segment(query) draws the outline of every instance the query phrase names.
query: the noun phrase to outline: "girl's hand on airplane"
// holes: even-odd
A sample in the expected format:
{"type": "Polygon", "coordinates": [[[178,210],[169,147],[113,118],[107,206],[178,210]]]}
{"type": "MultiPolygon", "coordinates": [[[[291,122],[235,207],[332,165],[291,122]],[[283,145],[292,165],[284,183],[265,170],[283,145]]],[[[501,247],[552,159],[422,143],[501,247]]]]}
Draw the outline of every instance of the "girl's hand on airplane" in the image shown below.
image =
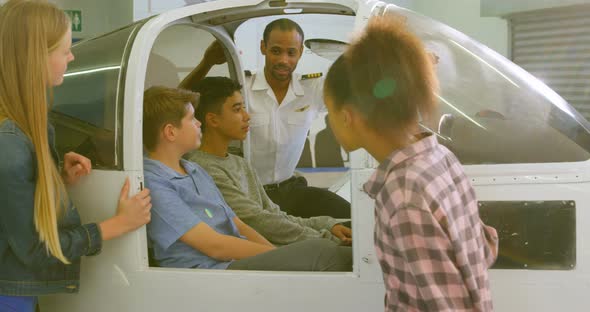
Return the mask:
{"type": "Polygon", "coordinates": [[[151,219],[151,206],[152,208],[150,193],[149,189],[144,189],[134,196],[129,199],[129,193],[130,187],[129,178],[126,178],[125,183],[121,190],[116,215],[104,221],[99,224],[100,231],[102,235],[102,240],[110,240],[119,237],[148,223],[151,219]]]}
{"type": "Polygon", "coordinates": [[[81,177],[88,175],[91,171],[92,167],[91,162],[88,158],[74,152],[69,152],[64,155],[63,167],[61,175],[65,184],[70,185],[77,183],[81,177]]]}
{"type": "Polygon", "coordinates": [[[129,178],[127,178],[121,191],[116,215],[121,221],[123,227],[128,231],[134,230],[150,222],[151,218],[151,206],[152,208],[150,192],[147,188],[145,188],[134,196],[129,199],[129,178]]]}

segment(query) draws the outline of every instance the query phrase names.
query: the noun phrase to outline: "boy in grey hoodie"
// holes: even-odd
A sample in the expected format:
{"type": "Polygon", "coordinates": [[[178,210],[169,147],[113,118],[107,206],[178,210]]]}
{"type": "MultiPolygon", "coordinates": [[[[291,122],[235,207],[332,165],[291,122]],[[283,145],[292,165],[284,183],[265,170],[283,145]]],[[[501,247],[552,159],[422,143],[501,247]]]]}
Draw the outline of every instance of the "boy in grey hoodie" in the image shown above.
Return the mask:
{"type": "Polygon", "coordinates": [[[200,103],[195,112],[195,116],[202,124],[202,144],[199,150],[191,153],[186,157],[202,166],[213,178],[217,186],[223,195],[225,200],[234,211],[238,217],[274,244],[284,245],[312,238],[327,238],[346,245],[350,245],[352,241],[351,229],[341,224],[331,217],[325,216],[302,218],[289,215],[282,211],[279,206],[272,202],[266,193],[253,168],[244,158],[228,153],[228,148],[231,141],[245,139],[249,130],[250,115],[245,110],[243,98],[240,91],[241,86],[229,78],[223,77],[206,77],[195,86],[195,91],[200,93],[200,103]]]}

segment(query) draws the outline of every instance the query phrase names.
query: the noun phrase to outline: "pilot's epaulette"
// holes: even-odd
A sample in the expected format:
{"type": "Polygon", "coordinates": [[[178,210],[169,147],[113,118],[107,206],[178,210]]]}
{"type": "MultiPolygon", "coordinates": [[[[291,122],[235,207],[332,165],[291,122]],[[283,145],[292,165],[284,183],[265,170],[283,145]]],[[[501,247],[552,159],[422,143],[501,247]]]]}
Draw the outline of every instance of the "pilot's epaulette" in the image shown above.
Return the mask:
{"type": "Polygon", "coordinates": [[[244,73],[246,77],[250,77],[252,76],[252,72],[249,70],[245,70],[244,73]]]}
{"type": "Polygon", "coordinates": [[[300,80],[304,80],[316,78],[319,78],[323,76],[323,73],[321,72],[317,72],[319,73],[314,73],[302,75],[301,76],[300,80]]]}

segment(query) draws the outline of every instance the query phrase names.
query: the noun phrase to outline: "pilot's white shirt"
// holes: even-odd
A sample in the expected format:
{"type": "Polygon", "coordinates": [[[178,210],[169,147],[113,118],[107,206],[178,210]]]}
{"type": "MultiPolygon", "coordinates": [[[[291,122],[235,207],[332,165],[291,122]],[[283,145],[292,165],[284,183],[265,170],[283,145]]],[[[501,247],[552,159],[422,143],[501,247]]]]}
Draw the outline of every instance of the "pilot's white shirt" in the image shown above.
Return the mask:
{"type": "Polygon", "coordinates": [[[312,122],[325,107],[323,100],[323,78],[313,78],[301,80],[301,75],[293,73],[293,77],[290,83],[288,91],[283,101],[280,105],[267,82],[263,70],[250,77],[246,77],[246,85],[244,89],[248,91],[249,103],[248,109],[250,116],[250,161],[263,184],[278,183],[290,178],[293,174],[300,157],[312,122]]]}

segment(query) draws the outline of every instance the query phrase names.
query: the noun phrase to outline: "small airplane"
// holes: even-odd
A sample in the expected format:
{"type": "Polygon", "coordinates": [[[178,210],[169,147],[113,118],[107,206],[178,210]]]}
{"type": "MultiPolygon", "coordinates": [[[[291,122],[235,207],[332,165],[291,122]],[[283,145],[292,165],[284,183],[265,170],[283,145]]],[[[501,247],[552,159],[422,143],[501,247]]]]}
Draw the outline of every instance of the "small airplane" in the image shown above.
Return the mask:
{"type": "MultiPolygon", "coordinates": [[[[425,129],[431,131],[461,160],[478,196],[482,218],[497,229],[500,236],[499,258],[490,272],[494,304],[497,311],[587,311],[586,296],[590,289],[590,227],[590,124],[564,100],[540,81],[499,54],[448,26],[403,8],[380,1],[332,0],[218,0],[179,8],[148,18],[95,38],[81,41],[72,48],[76,59],[70,66],[62,86],[56,89],[51,119],[56,128],[59,153],[73,150],[90,158],[94,167],[93,173],[68,191],[86,222],[104,219],[114,214],[120,187],[128,176],[135,193],[143,187],[142,106],[144,88],[156,84],[175,86],[198,63],[208,45],[216,39],[223,44],[228,63],[216,66],[209,74],[228,76],[244,83],[246,70],[255,62],[259,38],[244,28],[254,29],[268,19],[286,16],[300,22],[310,39],[300,67],[325,71],[354,31],[362,29],[371,16],[402,17],[437,58],[437,72],[440,83],[440,120],[422,123],[425,129]],[[337,25],[338,29],[317,25],[337,25]]],[[[40,299],[45,311],[268,311],[383,311],[384,286],[373,243],[373,201],[360,189],[377,164],[367,153],[357,151],[350,155],[344,194],[352,202],[353,271],[342,273],[204,270],[150,267],[148,242],[145,227],[105,245],[100,256],[83,259],[80,292],[76,295],[45,296],[40,299]]],[[[236,147],[249,157],[248,141],[236,147]]]]}

